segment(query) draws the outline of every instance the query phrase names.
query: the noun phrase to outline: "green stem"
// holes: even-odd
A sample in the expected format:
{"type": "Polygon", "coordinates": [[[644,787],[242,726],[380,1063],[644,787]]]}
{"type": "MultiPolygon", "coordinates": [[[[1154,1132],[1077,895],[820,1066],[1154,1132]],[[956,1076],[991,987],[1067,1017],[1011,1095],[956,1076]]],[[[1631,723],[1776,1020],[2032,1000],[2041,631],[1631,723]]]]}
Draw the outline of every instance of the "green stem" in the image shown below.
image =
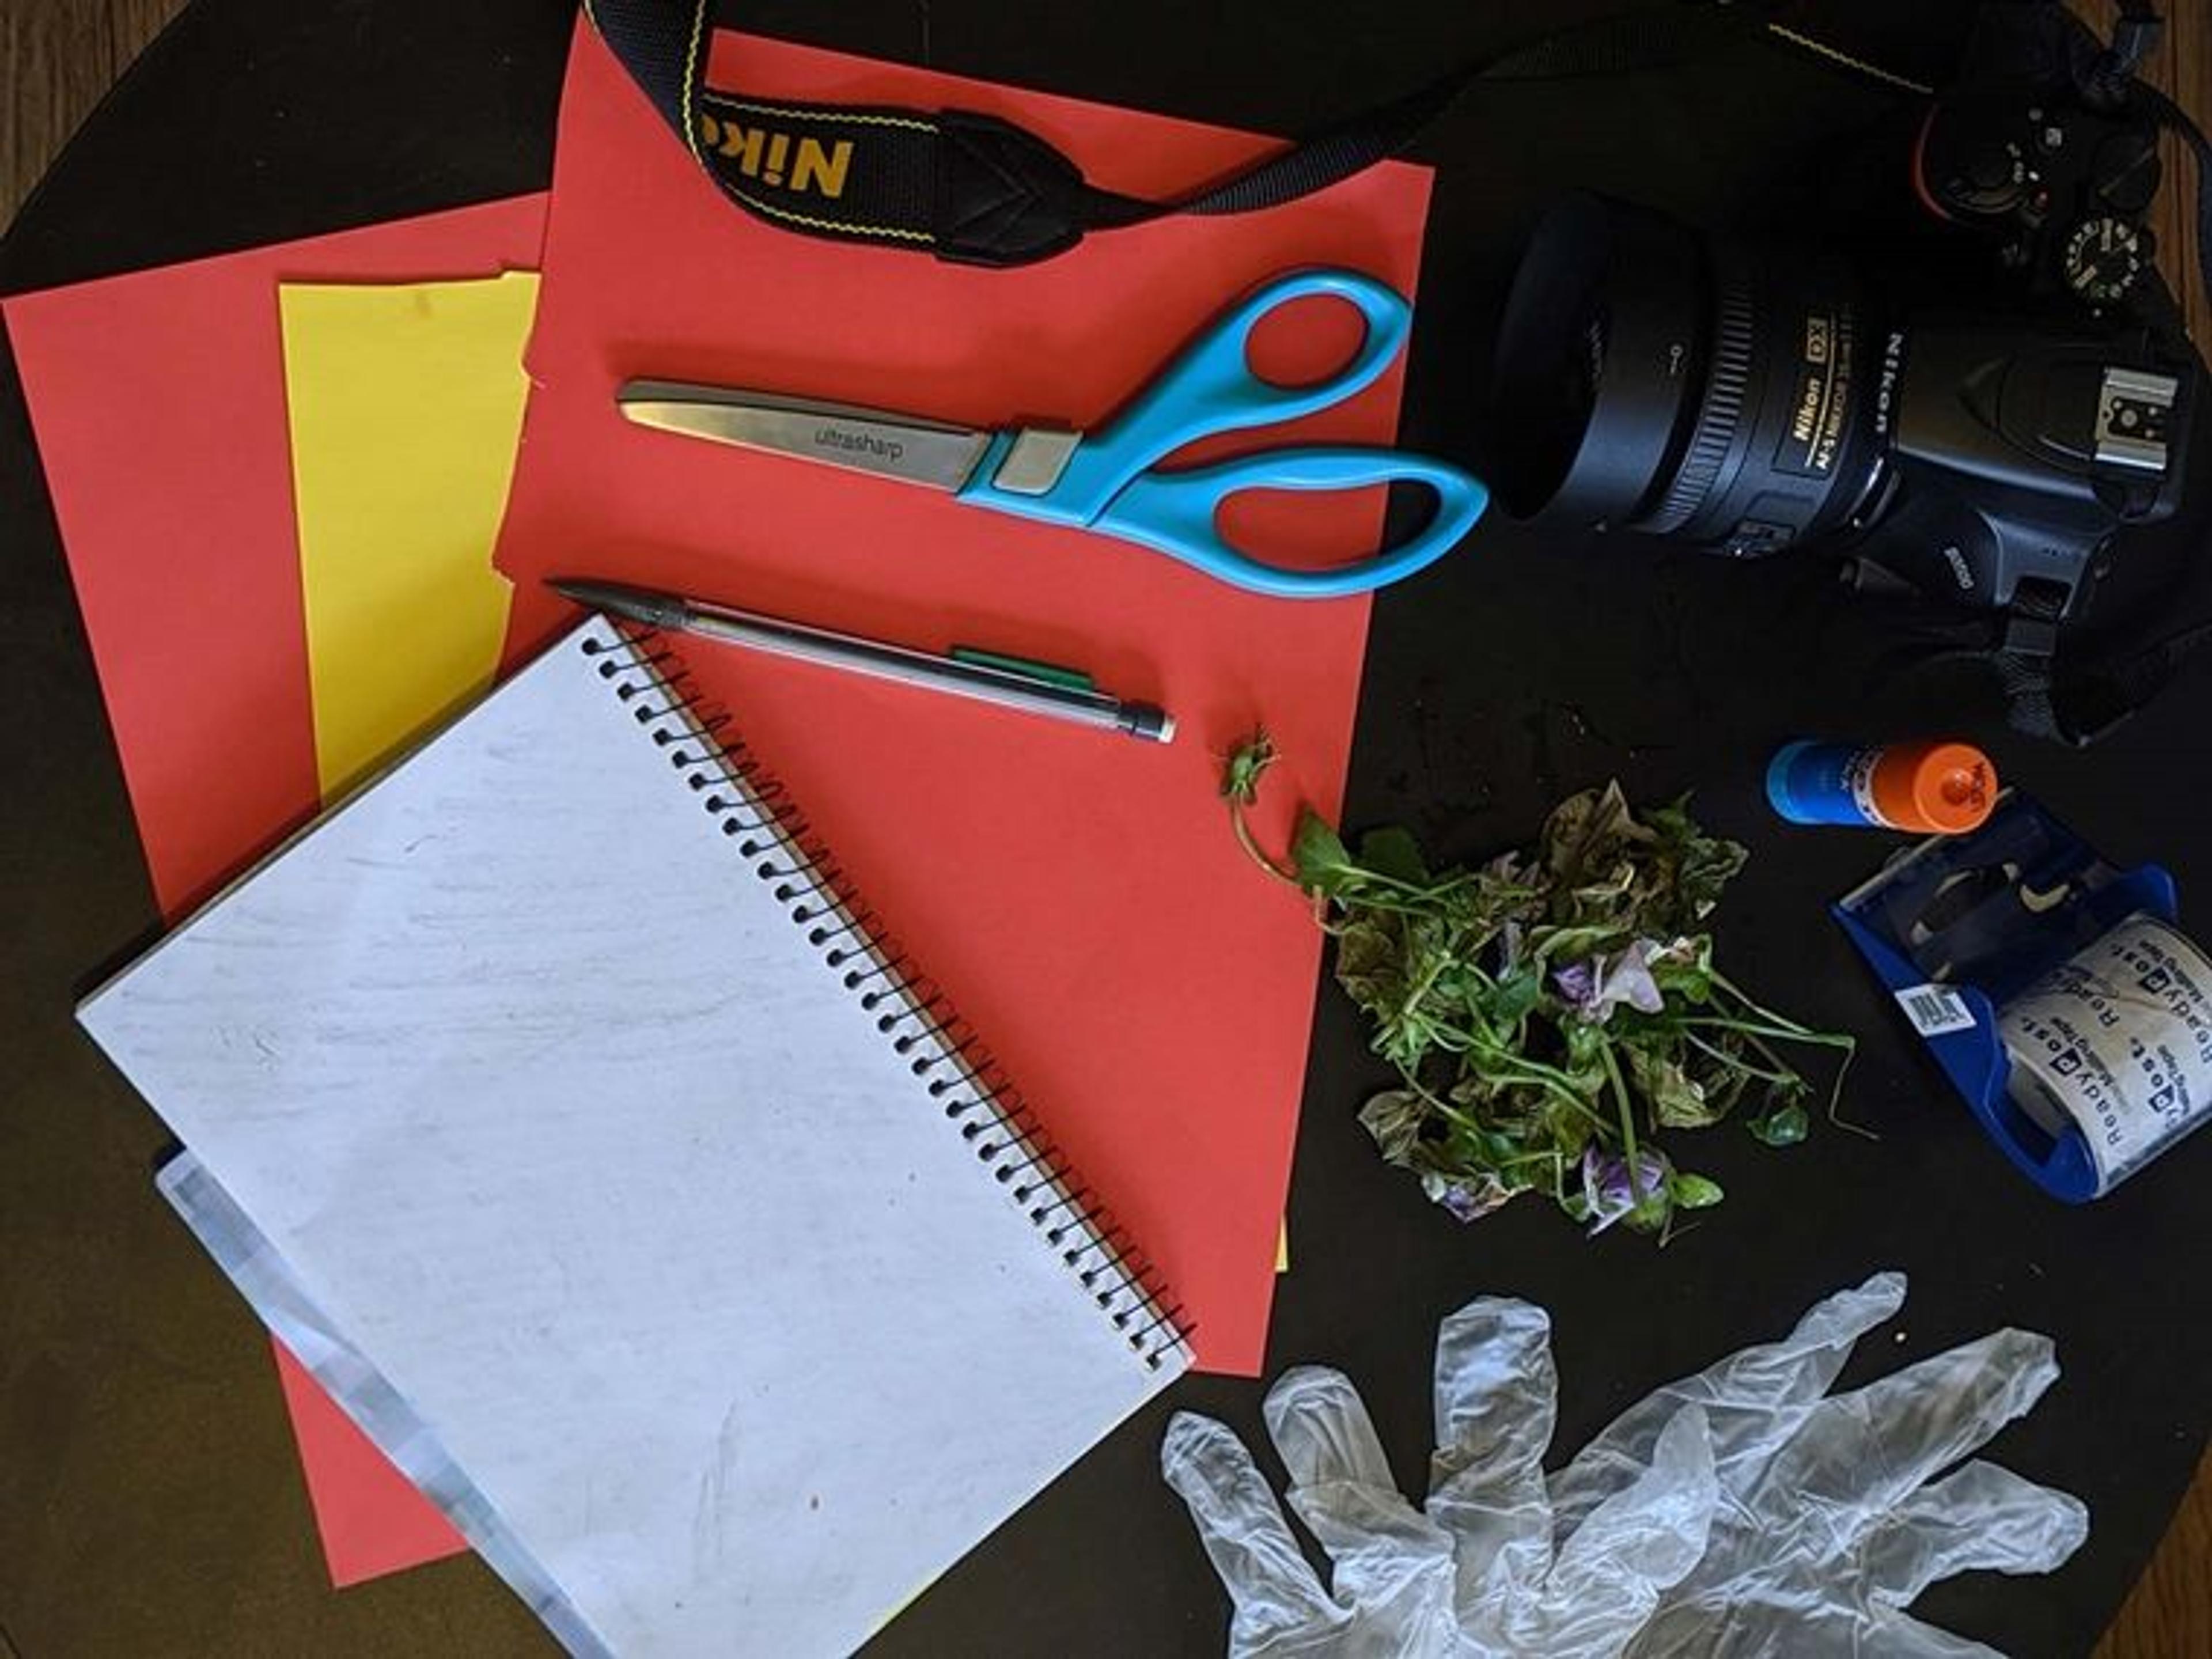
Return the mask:
{"type": "Polygon", "coordinates": [[[1802,1078],[1787,1066],[1762,1043],[1758,1044],[1763,1053],[1781,1069],[1769,1070],[1751,1064],[1740,1054],[1733,1054],[1698,1037],[1693,1031],[1685,1030],[1682,1034],[1686,1042],[1706,1054],[1740,1073],[1771,1084],[1786,1087],[1802,1085],[1802,1078]]]}
{"type": "Polygon", "coordinates": [[[1540,1073],[1509,1075],[1501,1070],[1490,1074],[1494,1079],[1539,1088],[1586,1117],[1600,1130],[1608,1127],[1606,1119],[1579,1093],[1540,1073]]]}
{"type": "Polygon", "coordinates": [[[1730,980],[1715,969],[1711,977],[1712,984],[1736,1000],[1745,1011],[1765,1024],[1779,1028],[1784,1034],[1810,1041],[1832,1041],[1838,1034],[1819,1031],[1803,1025],[1759,1004],[1730,980]]]}
{"type": "Polygon", "coordinates": [[[1438,1021],[1431,1028],[1437,1034],[1458,1040],[1460,1052],[1477,1051],[1486,1064],[1485,1076],[1490,1079],[1540,1087],[1571,1106],[1601,1128],[1610,1127],[1606,1120],[1574,1086],[1571,1075],[1527,1057],[1509,1047],[1447,1023],[1438,1021]]]}
{"type": "Polygon", "coordinates": [[[1765,1037],[1845,1049],[1856,1048],[1856,1038],[1847,1034],[1812,1030],[1785,1022],[1777,1025],[1723,1015],[1686,1016],[1680,1023],[1685,1028],[1697,1026],[1731,1030],[1755,1037],[1765,1037]]]}
{"type": "Polygon", "coordinates": [[[1875,1132],[1842,1116],[1840,1109],[1844,1081],[1856,1056],[1856,1042],[1847,1046],[1832,1088],[1827,1115],[1832,1124],[1878,1144],[1881,1138],[1875,1132]]]}
{"type": "Polygon", "coordinates": [[[1499,1050],[1484,1050],[1484,1058],[1490,1066],[1482,1073],[1486,1081],[1538,1088],[1588,1118],[1594,1126],[1602,1130],[1612,1127],[1585,1097],[1538,1065],[1499,1050]]]}
{"type": "Polygon", "coordinates": [[[1515,1156],[1498,1160],[1498,1168],[1517,1168],[1522,1165],[1536,1163],[1551,1163],[1557,1165],[1562,1163],[1561,1155],[1555,1151],[1545,1150],[1515,1156]]]}
{"type": "Polygon", "coordinates": [[[1427,884],[1408,882],[1359,864],[1351,866],[1364,883],[1375,883],[1419,899],[1431,899],[1452,892],[1476,878],[1472,872],[1460,872],[1443,880],[1427,884]]]}
{"type": "Polygon", "coordinates": [[[1295,887],[1301,885],[1296,872],[1276,860],[1260,847],[1245,818],[1243,802],[1233,798],[1229,802],[1229,811],[1237,840],[1253,861],[1266,872],[1295,887]]]}
{"type": "Polygon", "coordinates": [[[1433,1110],[1450,1122],[1473,1133],[1479,1134],[1487,1133],[1477,1119],[1425,1089],[1418,1090],[1433,1110]]]}
{"type": "Polygon", "coordinates": [[[1400,1006],[1401,1017],[1407,1014],[1419,1006],[1450,963],[1450,958],[1439,951],[1433,958],[1418,983],[1409,988],[1400,1006]]]}
{"type": "MultiPolygon", "coordinates": [[[[1474,1134],[1483,1135],[1492,1133],[1474,1116],[1439,1097],[1409,1076],[1406,1081],[1431,1108],[1448,1121],[1474,1134]]],[[[1542,1151],[1510,1158],[1491,1160],[1492,1167],[1501,1170],[1517,1167],[1524,1164],[1558,1159],[1557,1152],[1542,1151]]]]}
{"type": "MultiPolygon", "coordinates": [[[[1826,1115],[1832,1125],[1878,1143],[1881,1137],[1870,1129],[1842,1116],[1840,1108],[1844,1085],[1856,1054],[1856,1038],[1846,1034],[1813,1032],[1803,1033],[1766,1033],[1789,1040],[1811,1041],[1841,1048],[1844,1055],[1832,1080],[1826,1115]]],[[[1758,1051],[1778,1068],[1787,1069],[1787,1063],[1762,1038],[1759,1031],[1747,1025],[1739,1024],[1732,1027],[1745,1035],[1758,1051]]]]}
{"type": "Polygon", "coordinates": [[[1786,1061],[1755,1030],[1741,1029],[1737,1033],[1743,1036],[1754,1050],[1778,1069],[1790,1070],[1786,1061]]]}
{"type": "Polygon", "coordinates": [[[1368,890],[1364,884],[1369,880],[1385,880],[1362,868],[1357,872],[1362,883],[1361,890],[1352,896],[1334,895],[1335,902],[1348,910],[1368,910],[1420,919],[1434,919],[1438,912],[1425,893],[1413,889],[1413,899],[1410,901],[1368,890]]]}
{"type": "Polygon", "coordinates": [[[1632,1206],[1640,1208],[1644,1200],[1632,1102],[1622,1074],[1610,1043],[1605,1043],[1600,1050],[1618,1108],[1632,1206]]]}
{"type": "Polygon", "coordinates": [[[1416,1074],[1401,1066],[1399,1069],[1401,1080],[1408,1090],[1440,1113],[1456,1121],[1467,1121],[1456,1109],[1426,1086],[1416,1074]]]}
{"type": "Polygon", "coordinates": [[[1349,899],[1332,894],[1330,902],[1345,912],[1368,911],[1416,918],[1425,918],[1434,914],[1430,908],[1422,905],[1402,902],[1391,898],[1363,894],[1357,897],[1349,899]]]}

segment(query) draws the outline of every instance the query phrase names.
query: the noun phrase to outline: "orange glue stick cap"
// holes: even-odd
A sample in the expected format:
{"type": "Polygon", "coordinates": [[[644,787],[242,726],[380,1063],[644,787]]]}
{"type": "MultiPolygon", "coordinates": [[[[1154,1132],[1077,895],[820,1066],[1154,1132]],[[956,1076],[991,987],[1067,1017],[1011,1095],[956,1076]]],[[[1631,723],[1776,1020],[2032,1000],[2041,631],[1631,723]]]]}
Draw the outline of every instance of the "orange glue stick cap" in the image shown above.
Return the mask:
{"type": "Polygon", "coordinates": [[[1993,811],[1999,787],[1994,764],[1980,750],[1966,743],[1940,740],[1898,744],[1886,748],[1875,765],[1870,781],[1874,804],[1881,818],[1898,830],[1926,833],[1960,834],[1978,828],[1993,811]]]}

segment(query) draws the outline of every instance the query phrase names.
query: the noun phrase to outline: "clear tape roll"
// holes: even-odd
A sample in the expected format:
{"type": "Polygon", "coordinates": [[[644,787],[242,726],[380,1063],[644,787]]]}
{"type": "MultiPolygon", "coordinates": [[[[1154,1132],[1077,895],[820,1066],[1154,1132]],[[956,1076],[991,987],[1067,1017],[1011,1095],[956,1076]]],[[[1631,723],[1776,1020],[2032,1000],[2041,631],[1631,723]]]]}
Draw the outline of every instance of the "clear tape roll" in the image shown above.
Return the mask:
{"type": "Polygon", "coordinates": [[[2118,924],[2004,1006],[1998,1024],[2011,1065],[2011,1094],[2025,1112],[2052,1134],[2079,1129],[2098,1175],[2098,1195],[2109,1191],[2212,1114],[2212,963],[2190,940],[2165,921],[2139,912],[2118,924]]]}

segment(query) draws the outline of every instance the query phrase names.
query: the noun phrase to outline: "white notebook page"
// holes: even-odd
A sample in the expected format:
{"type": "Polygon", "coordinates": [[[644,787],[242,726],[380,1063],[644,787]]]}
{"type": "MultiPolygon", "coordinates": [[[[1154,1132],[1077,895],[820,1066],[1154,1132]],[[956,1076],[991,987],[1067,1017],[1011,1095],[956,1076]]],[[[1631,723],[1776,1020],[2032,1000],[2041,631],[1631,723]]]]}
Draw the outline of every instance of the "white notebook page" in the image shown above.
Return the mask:
{"type": "Polygon", "coordinates": [[[1099,1308],[886,1036],[751,866],[788,857],[744,858],[634,711],[665,697],[619,701],[582,645],[616,638],[592,623],[91,998],[81,1019],[297,1275],[305,1291],[410,1406],[603,1643],[624,1656],[848,1650],[1181,1369],[1179,1347],[1151,1367],[1099,1308]]]}

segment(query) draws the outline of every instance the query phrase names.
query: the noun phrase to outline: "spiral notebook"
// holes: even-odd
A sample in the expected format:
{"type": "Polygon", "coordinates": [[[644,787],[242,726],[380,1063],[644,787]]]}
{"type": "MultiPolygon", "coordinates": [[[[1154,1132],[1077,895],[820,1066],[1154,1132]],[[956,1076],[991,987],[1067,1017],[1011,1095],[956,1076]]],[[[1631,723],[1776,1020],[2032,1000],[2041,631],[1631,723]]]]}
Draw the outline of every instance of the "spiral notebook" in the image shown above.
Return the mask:
{"type": "Polygon", "coordinates": [[[1173,1302],[908,957],[890,945],[786,797],[722,726],[689,707],[677,661],[598,620],[580,627],[407,760],[349,799],[87,1000],[79,1018],[189,1147],[188,1181],[374,1388],[346,1391],[373,1436],[398,1419],[452,1478],[439,1496],[572,1650],[638,1656],[848,1651],[1189,1363],[1173,1302]]]}

